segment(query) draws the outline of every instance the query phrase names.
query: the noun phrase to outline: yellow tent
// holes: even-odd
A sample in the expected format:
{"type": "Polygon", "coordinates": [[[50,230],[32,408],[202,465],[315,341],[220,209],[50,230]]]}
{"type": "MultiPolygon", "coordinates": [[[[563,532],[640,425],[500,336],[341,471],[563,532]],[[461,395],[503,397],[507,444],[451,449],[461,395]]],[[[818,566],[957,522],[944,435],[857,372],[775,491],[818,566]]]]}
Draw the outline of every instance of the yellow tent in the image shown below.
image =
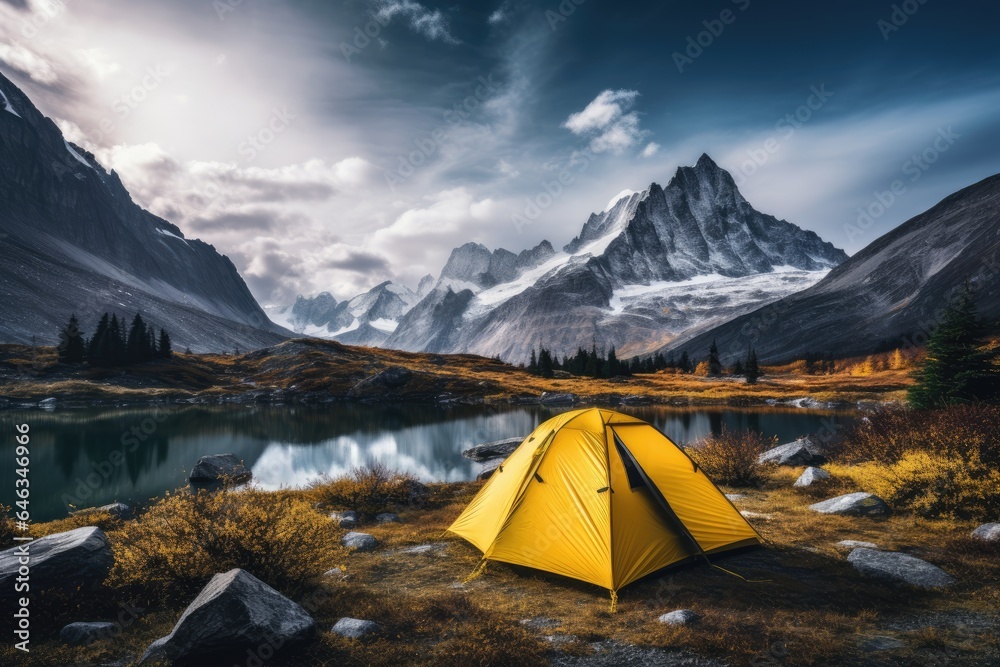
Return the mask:
{"type": "Polygon", "coordinates": [[[666,566],[710,554],[762,543],[759,535],[686,453],[650,424],[626,414],[595,408],[565,412],[541,424],[501,465],[449,529],[483,551],[482,567],[490,560],[530,567],[589,582],[611,590],[613,608],[620,588],[666,566]]]}

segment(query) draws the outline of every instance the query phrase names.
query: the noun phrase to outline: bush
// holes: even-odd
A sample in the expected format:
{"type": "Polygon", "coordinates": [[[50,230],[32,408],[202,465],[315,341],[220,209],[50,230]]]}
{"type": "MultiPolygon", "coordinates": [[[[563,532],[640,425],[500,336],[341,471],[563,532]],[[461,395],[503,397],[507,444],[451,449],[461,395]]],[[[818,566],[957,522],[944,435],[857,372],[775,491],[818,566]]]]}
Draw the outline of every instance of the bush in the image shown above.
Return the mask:
{"type": "Polygon", "coordinates": [[[864,490],[878,495],[895,507],[909,510],[928,518],[990,519],[1000,511],[1000,406],[956,406],[950,408],[925,411],[894,409],[877,411],[861,420],[846,434],[836,458],[844,464],[830,469],[834,474],[849,478],[864,490]]]}
{"type": "Polygon", "coordinates": [[[238,567],[246,570],[286,595],[301,595],[325,571],[341,563],[344,552],[339,543],[341,532],[328,518],[314,511],[308,502],[282,493],[270,493],[252,489],[241,491],[196,492],[178,491],[157,502],[142,516],[109,536],[115,553],[115,563],[107,584],[159,599],[188,602],[214,574],[238,567]]]}
{"type": "Polygon", "coordinates": [[[759,455],[776,444],[776,438],[769,439],[754,431],[730,431],[724,426],[719,434],[710,436],[688,450],[689,454],[711,479],[717,483],[738,487],[759,486],[763,483],[768,465],[758,463],[759,455]]]}
{"type": "Polygon", "coordinates": [[[13,541],[14,529],[14,525],[10,518],[9,513],[12,509],[6,505],[0,504],[0,547],[5,547],[13,541]]]}
{"type": "Polygon", "coordinates": [[[310,486],[310,495],[314,500],[335,509],[354,510],[369,518],[379,513],[403,506],[411,505],[422,501],[423,494],[419,492],[422,486],[413,476],[391,470],[382,463],[373,463],[362,467],[353,469],[349,474],[332,480],[321,479],[310,486]]]}

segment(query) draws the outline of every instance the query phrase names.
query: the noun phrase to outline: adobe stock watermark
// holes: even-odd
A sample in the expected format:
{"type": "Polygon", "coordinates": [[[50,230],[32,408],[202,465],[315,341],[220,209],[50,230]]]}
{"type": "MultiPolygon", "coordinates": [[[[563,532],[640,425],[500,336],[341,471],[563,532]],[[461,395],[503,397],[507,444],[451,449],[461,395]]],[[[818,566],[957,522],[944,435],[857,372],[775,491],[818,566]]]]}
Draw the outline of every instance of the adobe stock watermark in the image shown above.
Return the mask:
{"type": "Polygon", "coordinates": [[[794,110],[781,118],[775,123],[774,128],[778,134],[769,137],[758,147],[747,150],[747,159],[740,163],[737,169],[729,171],[737,173],[736,182],[739,187],[768,162],[771,156],[779,152],[783,144],[792,138],[797,131],[813,118],[815,112],[819,111],[834,94],[826,88],[825,84],[810,87],[810,93],[805,102],[794,110]]]}
{"type": "Polygon", "coordinates": [[[910,18],[916,14],[919,10],[929,0],[905,0],[901,3],[892,5],[890,14],[888,19],[880,19],[875,23],[882,35],[884,41],[888,42],[891,36],[907,24],[910,18]]]}
{"type": "Polygon", "coordinates": [[[953,131],[952,126],[944,128],[939,127],[933,141],[922,151],[913,155],[901,165],[901,172],[908,180],[896,179],[890,183],[887,189],[873,192],[873,200],[857,209],[858,216],[855,223],[846,223],[843,228],[849,242],[853,243],[857,239],[865,235],[908,190],[907,181],[914,184],[950,149],[961,135],[953,131]]]}
{"type": "Polygon", "coordinates": [[[351,63],[353,57],[360,54],[376,40],[381,44],[385,44],[384,40],[380,38],[381,31],[391,23],[391,14],[383,12],[377,12],[370,21],[361,26],[355,26],[353,33],[353,38],[351,42],[341,41],[339,48],[347,63],[351,63]]]}
{"type": "Polygon", "coordinates": [[[584,4],[587,0],[562,0],[555,10],[546,10],[545,14],[545,18],[551,30],[554,31],[574,13],[578,7],[584,4]]]}
{"type": "Polygon", "coordinates": [[[65,12],[66,8],[65,4],[60,0],[52,0],[48,2],[35,2],[31,4],[32,9],[34,10],[30,17],[23,21],[21,27],[21,35],[27,39],[33,39],[39,32],[43,28],[51,21],[65,12]]]}
{"type": "Polygon", "coordinates": [[[566,188],[573,184],[576,178],[575,174],[584,172],[597,157],[589,147],[582,151],[564,168],[557,175],[553,180],[542,180],[541,185],[541,190],[533,196],[525,197],[525,207],[511,215],[511,221],[518,233],[522,233],[525,226],[534,224],[544,211],[548,209],[564,193],[566,188]]]}
{"type": "MultiPolygon", "coordinates": [[[[689,35],[686,40],[686,46],[683,51],[676,51],[671,55],[679,73],[683,74],[686,67],[692,64],[697,59],[721,37],[727,27],[735,22],[738,15],[733,9],[726,8],[719,13],[718,18],[708,19],[701,22],[705,29],[694,35],[689,35]]],[[[732,4],[736,5],[740,12],[745,12],[750,6],[752,0],[731,0],[732,4]]]]}
{"type": "Polygon", "coordinates": [[[384,170],[384,177],[389,188],[394,192],[398,186],[416,173],[417,169],[426,163],[447,142],[450,133],[459,126],[469,123],[469,119],[498,88],[501,84],[494,81],[493,72],[485,76],[480,76],[472,83],[475,87],[472,94],[454,104],[452,108],[445,111],[442,116],[443,124],[436,127],[428,134],[413,140],[415,149],[406,154],[399,155],[395,171],[384,170]]]}
{"type": "Polygon", "coordinates": [[[296,116],[288,111],[286,106],[280,109],[274,108],[270,117],[261,128],[252,134],[247,136],[245,140],[239,144],[238,149],[239,154],[244,156],[248,162],[253,160],[272,143],[281,134],[289,127],[296,116]]]}

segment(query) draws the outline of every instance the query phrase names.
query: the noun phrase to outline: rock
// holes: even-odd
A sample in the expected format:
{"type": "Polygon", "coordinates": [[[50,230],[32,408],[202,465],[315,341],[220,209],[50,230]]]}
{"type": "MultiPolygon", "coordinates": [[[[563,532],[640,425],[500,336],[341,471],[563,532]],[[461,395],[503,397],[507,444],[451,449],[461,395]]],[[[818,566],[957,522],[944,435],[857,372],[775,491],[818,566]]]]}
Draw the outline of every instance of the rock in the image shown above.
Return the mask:
{"type": "Polygon", "coordinates": [[[578,400],[578,396],[574,394],[570,393],[543,392],[540,398],[540,404],[547,406],[570,406],[575,404],[578,400]]]}
{"type": "Polygon", "coordinates": [[[538,631],[548,630],[561,626],[562,622],[558,620],[544,617],[536,617],[532,618],[519,620],[521,624],[533,630],[538,631]]]}
{"type": "Polygon", "coordinates": [[[364,379],[355,384],[347,393],[348,398],[358,400],[365,400],[382,399],[403,387],[413,378],[413,372],[406,368],[393,366],[364,379]]]}
{"type": "Polygon", "coordinates": [[[396,553],[408,555],[443,555],[447,548],[447,542],[437,542],[417,545],[401,549],[396,553]]]}
{"type": "Polygon", "coordinates": [[[744,500],[746,496],[743,494],[735,493],[733,494],[725,494],[726,498],[732,502],[744,500]]]}
{"type": "Polygon", "coordinates": [[[358,513],[350,510],[344,511],[335,511],[330,514],[330,518],[342,528],[354,528],[358,526],[360,522],[360,518],[358,513]]]}
{"type": "Polygon", "coordinates": [[[239,484],[250,482],[252,474],[235,454],[228,453],[203,456],[197,462],[189,476],[189,481],[196,485],[239,484]]]}
{"type": "Polygon", "coordinates": [[[463,456],[477,462],[485,462],[491,459],[503,459],[510,455],[523,441],[528,436],[520,437],[510,438],[482,444],[476,445],[462,452],[463,456]]]}
{"type": "Polygon", "coordinates": [[[650,405],[652,401],[651,397],[640,395],[629,395],[624,397],[620,400],[620,404],[624,406],[635,406],[650,405]]]}
{"type": "Polygon", "coordinates": [[[54,410],[57,406],[57,399],[54,397],[49,397],[38,402],[38,407],[45,410],[54,410]]]}
{"type": "Polygon", "coordinates": [[[841,549],[850,550],[858,548],[865,548],[877,550],[878,546],[874,543],[865,541],[851,540],[843,540],[836,543],[834,546],[841,549]]]}
{"type": "Polygon", "coordinates": [[[987,542],[995,543],[1000,542],[1000,523],[989,523],[977,527],[972,533],[973,538],[987,542]]]}
{"type": "Polygon", "coordinates": [[[661,623],[676,626],[681,626],[694,624],[701,618],[699,614],[687,609],[676,610],[662,615],[657,619],[661,623]]]}
{"type": "Polygon", "coordinates": [[[820,468],[811,466],[806,468],[793,485],[796,487],[807,487],[819,482],[830,479],[830,473],[820,468]]]}
{"type": "Polygon", "coordinates": [[[346,617],[341,617],[331,629],[332,632],[341,636],[353,639],[359,639],[366,636],[379,633],[381,629],[377,623],[371,621],[346,617]]]}
{"type": "Polygon", "coordinates": [[[860,492],[840,496],[810,505],[810,509],[825,514],[830,514],[854,516],[887,516],[892,512],[887,504],[880,498],[872,494],[860,492]]]}
{"type": "Polygon", "coordinates": [[[381,513],[377,514],[375,518],[376,522],[380,524],[391,523],[402,523],[400,518],[396,513],[381,513]]]}
{"type": "Polygon", "coordinates": [[[376,538],[369,534],[358,532],[349,532],[341,540],[342,545],[354,551],[361,552],[369,552],[375,550],[378,546],[379,542],[376,538]]]}
{"type": "MultiPolygon", "coordinates": [[[[68,591],[91,588],[105,579],[114,562],[113,554],[106,536],[100,528],[91,526],[54,534],[24,543],[30,554],[31,563],[30,584],[32,592],[56,588],[68,591]]],[[[22,545],[0,552],[0,597],[15,596],[14,583],[20,566],[19,559],[23,557],[22,545]]]]}
{"type": "Polygon", "coordinates": [[[333,578],[342,579],[345,577],[345,574],[341,568],[333,568],[323,573],[323,577],[329,577],[333,578]]]}
{"type": "Polygon", "coordinates": [[[170,633],[152,643],[140,660],[140,664],[150,659],[188,662],[197,660],[199,664],[221,664],[222,660],[237,658],[240,663],[246,659],[246,651],[256,652],[263,646],[269,646],[274,650],[306,637],[314,630],[315,621],[304,609],[249,573],[241,569],[234,569],[224,573],[215,575],[185,610],[170,633]]]}
{"type": "Polygon", "coordinates": [[[477,481],[484,481],[493,476],[505,459],[495,459],[486,463],[484,467],[476,476],[477,481]]]}
{"type": "Polygon", "coordinates": [[[822,453],[821,448],[808,438],[800,439],[768,450],[758,456],[758,463],[791,466],[821,464],[827,462],[822,453]]]}
{"type": "Polygon", "coordinates": [[[750,511],[741,511],[740,514],[745,518],[750,519],[771,520],[774,516],[771,514],[761,513],[750,511]]]}
{"type": "Polygon", "coordinates": [[[863,575],[902,583],[921,588],[939,588],[946,587],[954,583],[954,579],[938,567],[920,559],[903,553],[880,551],[868,548],[856,548],[849,554],[847,559],[859,573],[863,575]]]}
{"type": "Polygon", "coordinates": [[[133,508],[124,503],[119,502],[115,502],[99,507],[86,508],[70,512],[71,516],[77,516],[103,512],[106,512],[115,518],[121,520],[128,520],[134,518],[135,512],[133,508]]]}
{"type": "Polygon", "coordinates": [[[401,495],[405,496],[409,505],[414,506],[419,506],[425,504],[430,497],[431,493],[430,488],[426,485],[416,480],[410,479],[405,479],[400,486],[401,495]]]}
{"type": "Polygon", "coordinates": [[[60,640],[65,644],[72,646],[86,645],[98,640],[110,638],[116,633],[117,625],[111,622],[74,622],[63,627],[59,634],[60,640]]]}

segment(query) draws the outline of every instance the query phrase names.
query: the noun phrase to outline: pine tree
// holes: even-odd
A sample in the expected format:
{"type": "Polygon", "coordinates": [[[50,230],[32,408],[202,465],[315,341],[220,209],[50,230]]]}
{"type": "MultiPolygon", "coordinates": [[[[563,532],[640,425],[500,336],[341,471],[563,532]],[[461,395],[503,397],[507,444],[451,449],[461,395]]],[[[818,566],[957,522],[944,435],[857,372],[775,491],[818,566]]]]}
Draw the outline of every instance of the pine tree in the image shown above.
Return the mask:
{"type": "Polygon", "coordinates": [[[692,367],[690,357],[687,351],[683,351],[681,355],[679,360],[678,365],[679,370],[683,373],[691,373],[692,367]]]}
{"type": "Polygon", "coordinates": [[[708,362],[708,375],[715,377],[722,375],[722,365],[719,356],[719,352],[716,341],[714,338],[710,348],[708,362]]]}
{"type": "Polygon", "coordinates": [[[666,359],[661,351],[655,355],[653,360],[654,364],[655,371],[664,370],[668,367],[666,359]]]}
{"type": "Polygon", "coordinates": [[[121,365],[126,363],[126,339],[124,329],[116,314],[113,314],[108,330],[108,336],[106,365],[121,365]]]}
{"type": "Polygon", "coordinates": [[[618,361],[615,348],[612,346],[608,354],[607,363],[607,377],[618,377],[621,373],[621,365],[618,361]]]}
{"type": "Polygon", "coordinates": [[[529,372],[536,373],[538,369],[538,364],[535,350],[536,349],[532,348],[528,368],[529,372]]]}
{"type": "Polygon", "coordinates": [[[998,372],[993,363],[995,355],[985,347],[985,327],[979,318],[971,288],[966,284],[965,290],[955,303],[948,307],[941,322],[931,335],[927,344],[927,355],[922,367],[913,374],[917,382],[909,391],[908,400],[913,407],[921,409],[995,398],[998,394],[998,372]]]}
{"type": "Polygon", "coordinates": [[[86,346],[82,335],[79,329],[78,321],[74,313],[66,325],[60,330],[60,342],[58,346],[58,356],[60,361],[64,363],[83,363],[86,353],[86,346]]]}
{"type": "Polygon", "coordinates": [[[758,358],[755,349],[751,347],[749,351],[746,363],[746,368],[745,372],[748,384],[756,384],[761,374],[758,362],[758,358]]]}
{"type": "Polygon", "coordinates": [[[159,357],[164,358],[171,358],[173,354],[171,340],[169,335],[164,328],[160,328],[159,343],[157,352],[159,357]]]}
{"type": "Polygon", "coordinates": [[[99,322],[96,330],[93,336],[88,343],[88,360],[91,365],[99,366],[108,365],[109,349],[109,317],[108,313],[104,313],[99,322]]]}
{"type": "Polygon", "coordinates": [[[745,374],[745,370],[744,365],[742,360],[737,359],[731,371],[734,376],[741,376],[745,374]]]}
{"type": "Polygon", "coordinates": [[[538,374],[543,377],[548,378],[554,377],[554,372],[552,360],[550,352],[544,348],[541,348],[538,360],[538,374]]]}
{"type": "Polygon", "coordinates": [[[138,363],[144,361],[148,358],[148,348],[149,338],[146,325],[138,312],[133,320],[128,334],[126,346],[126,363],[138,363]]]}

